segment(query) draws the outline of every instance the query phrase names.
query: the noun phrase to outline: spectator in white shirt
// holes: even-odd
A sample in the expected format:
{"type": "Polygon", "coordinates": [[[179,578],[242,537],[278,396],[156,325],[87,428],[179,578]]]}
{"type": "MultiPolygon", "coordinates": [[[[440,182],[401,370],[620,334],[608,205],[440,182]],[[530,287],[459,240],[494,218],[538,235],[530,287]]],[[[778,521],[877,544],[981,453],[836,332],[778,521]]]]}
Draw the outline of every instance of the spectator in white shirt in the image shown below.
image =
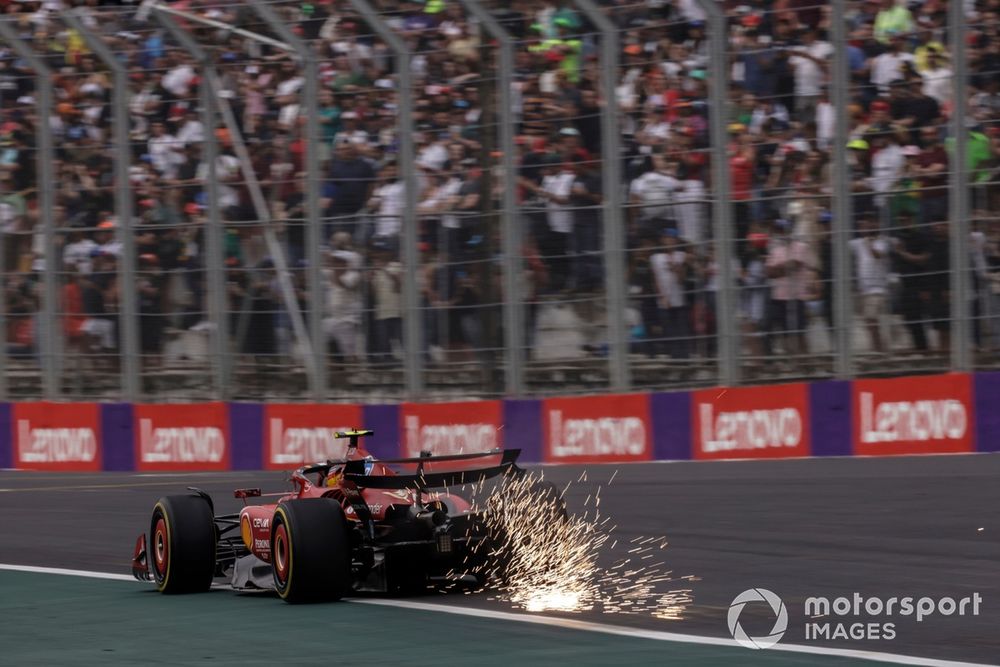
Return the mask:
{"type": "Polygon", "coordinates": [[[952,81],[954,76],[951,69],[947,64],[945,57],[937,51],[929,51],[928,56],[928,65],[921,74],[923,81],[923,93],[937,101],[942,106],[950,104],[953,93],[952,81]]]}
{"type": "Polygon", "coordinates": [[[771,284],[770,311],[767,344],[769,353],[774,351],[773,342],[777,337],[784,341],[785,353],[806,352],[806,317],[805,302],[809,295],[811,275],[817,265],[811,254],[808,244],[791,236],[791,222],[778,218],[774,223],[772,235],[768,243],[768,253],[765,263],[766,272],[771,284]]]}
{"type": "Polygon", "coordinates": [[[903,50],[903,38],[899,36],[894,36],[887,51],[871,60],[870,82],[876,86],[879,93],[884,95],[889,93],[889,86],[893,81],[904,78],[903,64],[914,60],[913,55],[903,50]]]}
{"type": "Polygon", "coordinates": [[[147,143],[147,149],[153,166],[160,176],[169,180],[175,179],[179,165],[184,162],[183,151],[183,144],[175,137],[167,133],[162,122],[154,122],[152,126],[152,135],[147,143]]]}
{"type": "Polygon", "coordinates": [[[198,144],[204,141],[205,137],[204,127],[198,116],[197,110],[193,108],[188,108],[185,113],[185,118],[177,132],[176,138],[182,147],[190,144],[198,144]]]}
{"type": "Polygon", "coordinates": [[[668,228],[663,233],[661,240],[662,247],[650,257],[650,263],[657,291],[657,305],[659,310],[666,351],[672,359],[687,359],[689,355],[691,330],[685,288],[688,272],[688,261],[687,254],[680,246],[680,238],[676,229],[668,228]]]}
{"type": "Polygon", "coordinates": [[[812,120],[820,97],[822,86],[826,79],[827,64],[834,50],[829,43],[816,39],[816,31],[814,27],[807,27],[802,34],[802,46],[789,50],[789,63],[793,69],[795,85],[795,114],[802,123],[812,120]]]}
{"type": "Polygon", "coordinates": [[[190,62],[186,62],[186,58],[182,51],[178,50],[172,52],[171,56],[173,60],[174,66],[163,75],[161,82],[162,87],[170,93],[176,98],[183,99],[190,97],[191,92],[190,88],[193,81],[197,75],[190,62]]]}
{"type": "Polygon", "coordinates": [[[573,231],[574,213],[570,205],[570,199],[576,174],[571,164],[563,164],[554,168],[548,168],[540,186],[532,185],[526,181],[522,182],[546,202],[546,215],[547,227],[543,237],[538,242],[543,260],[547,266],[550,277],[550,284],[553,289],[563,289],[571,276],[572,258],[571,236],[573,231]]]}
{"type": "Polygon", "coordinates": [[[401,217],[406,205],[405,200],[406,188],[405,184],[398,176],[398,168],[396,162],[392,160],[383,166],[379,174],[379,183],[368,203],[369,209],[375,211],[374,224],[374,236],[384,239],[395,239],[401,230],[401,217]]]}
{"type": "Polygon", "coordinates": [[[331,268],[328,272],[330,283],[327,293],[327,311],[323,323],[328,340],[335,343],[338,357],[348,362],[357,361],[361,355],[359,332],[363,307],[362,302],[361,287],[360,256],[349,247],[349,238],[345,232],[338,232],[331,244],[335,249],[330,254],[331,268]]]}
{"type": "Polygon", "coordinates": [[[652,169],[632,181],[629,190],[633,214],[640,220],[666,220],[670,218],[670,210],[674,195],[681,187],[681,183],[677,178],[677,164],[673,162],[669,163],[663,155],[653,155],[652,160],[652,169]]]}
{"type": "Polygon", "coordinates": [[[877,135],[873,135],[872,146],[874,152],[871,163],[871,171],[870,186],[875,195],[875,204],[881,213],[881,220],[887,227],[891,194],[903,172],[906,159],[902,148],[898,144],[896,136],[890,132],[877,135]]]}
{"type": "Polygon", "coordinates": [[[851,249],[854,261],[854,273],[861,302],[861,313],[870,335],[873,349],[878,352],[883,351],[883,341],[881,333],[881,323],[886,310],[888,287],[887,254],[889,250],[889,241],[879,234],[877,223],[869,215],[859,220],[859,237],[850,241],[851,249]]]}

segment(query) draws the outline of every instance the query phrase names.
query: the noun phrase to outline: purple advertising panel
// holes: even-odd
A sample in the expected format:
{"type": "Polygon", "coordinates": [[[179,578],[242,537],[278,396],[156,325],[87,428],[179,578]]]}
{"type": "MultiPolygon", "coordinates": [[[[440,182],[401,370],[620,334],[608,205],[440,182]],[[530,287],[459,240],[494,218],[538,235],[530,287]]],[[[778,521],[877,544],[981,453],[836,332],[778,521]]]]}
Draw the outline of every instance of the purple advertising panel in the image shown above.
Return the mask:
{"type": "Polygon", "coordinates": [[[103,442],[103,469],[107,471],[130,471],[135,470],[133,420],[133,405],[128,403],[101,404],[100,411],[101,426],[100,431],[103,442]]]}
{"type": "Polygon", "coordinates": [[[504,400],[503,405],[502,427],[506,434],[503,441],[506,449],[521,449],[519,463],[538,463],[542,461],[542,429],[541,424],[542,404],[540,400],[504,400]]]}
{"type": "Polygon", "coordinates": [[[981,452],[993,452],[1000,451],[1000,411],[996,410],[997,398],[1000,394],[1000,372],[974,374],[974,400],[975,430],[977,450],[981,452]]]}
{"type": "Polygon", "coordinates": [[[373,436],[366,439],[364,446],[376,458],[384,459],[397,458],[400,454],[400,407],[395,404],[363,405],[363,428],[375,431],[373,436]]]}
{"type": "Polygon", "coordinates": [[[811,456],[848,456],[852,454],[852,443],[851,381],[824,381],[809,384],[809,400],[810,428],[812,448],[811,456]]]}
{"type": "Polygon", "coordinates": [[[13,440],[11,416],[11,405],[7,403],[0,403],[0,469],[13,468],[13,462],[12,442],[13,440]]]}
{"type": "Polygon", "coordinates": [[[691,394],[684,392],[675,393],[658,393],[650,395],[650,414],[653,438],[653,460],[688,460],[692,458],[691,417],[691,394]]]}
{"type": "Polygon", "coordinates": [[[263,461],[264,457],[264,411],[262,405],[249,403],[229,403],[228,407],[229,429],[231,441],[231,470],[259,470],[264,469],[263,461]]]}

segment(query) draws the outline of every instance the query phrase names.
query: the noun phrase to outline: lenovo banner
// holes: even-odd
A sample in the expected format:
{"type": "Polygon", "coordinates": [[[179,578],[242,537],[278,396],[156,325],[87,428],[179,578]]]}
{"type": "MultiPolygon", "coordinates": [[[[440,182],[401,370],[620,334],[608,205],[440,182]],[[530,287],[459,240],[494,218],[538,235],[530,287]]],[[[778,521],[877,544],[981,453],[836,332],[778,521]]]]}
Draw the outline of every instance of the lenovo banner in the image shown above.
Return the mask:
{"type": "Polygon", "coordinates": [[[12,408],[14,447],[14,463],[17,468],[69,471],[96,471],[102,469],[102,460],[99,405],[91,403],[14,403],[12,408]]]}
{"type": "Polygon", "coordinates": [[[361,407],[357,405],[341,404],[265,404],[264,409],[264,436],[265,466],[270,469],[287,469],[310,463],[340,458],[346,453],[347,441],[335,438],[337,432],[364,427],[361,407]]]}
{"type": "Polygon", "coordinates": [[[716,459],[773,458],[804,457],[810,455],[808,386],[804,384],[781,385],[739,388],[721,388],[692,392],[693,458],[705,460],[716,459]]]}
{"type": "Polygon", "coordinates": [[[228,470],[230,459],[227,405],[221,403],[134,405],[136,451],[136,469],[141,471],[148,470],[194,470],[215,471],[228,470]]]}
{"type": "Polygon", "coordinates": [[[631,394],[588,397],[547,399],[543,401],[542,423],[545,461],[555,463],[593,463],[646,461],[651,459],[653,450],[649,398],[647,394],[631,394]]]}
{"type": "Polygon", "coordinates": [[[428,451],[436,455],[483,452],[503,446],[502,429],[502,401],[483,401],[433,404],[403,403],[400,410],[403,438],[401,455],[409,457],[418,457],[421,451],[428,451]]]}
{"type": "Polygon", "coordinates": [[[936,454],[974,451],[972,393],[971,375],[963,374],[948,374],[933,376],[862,380],[854,381],[852,390],[854,446],[854,454],[860,455],[936,454]]]}

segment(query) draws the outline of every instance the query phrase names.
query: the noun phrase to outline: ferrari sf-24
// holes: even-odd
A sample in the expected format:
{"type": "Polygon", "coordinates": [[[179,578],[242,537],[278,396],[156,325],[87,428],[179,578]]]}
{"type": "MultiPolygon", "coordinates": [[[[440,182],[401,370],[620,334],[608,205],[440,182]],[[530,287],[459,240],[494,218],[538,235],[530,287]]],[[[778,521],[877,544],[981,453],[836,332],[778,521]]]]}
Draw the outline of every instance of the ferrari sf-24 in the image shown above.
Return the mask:
{"type": "MultiPolygon", "coordinates": [[[[494,450],[486,453],[433,456],[423,451],[419,457],[379,461],[361,446],[361,439],[373,432],[358,430],[335,434],[349,441],[345,457],[304,466],[291,473],[292,492],[262,494],[259,488],[236,489],[234,495],[245,503],[239,513],[215,515],[213,499],[201,490],[189,488],[189,494],[164,496],[154,505],[147,535],[138,536],[131,570],[137,579],[154,582],[160,593],[179,593],[209,590],[216,578],[223,578],[237,591],[271,590],[290,603],[333,600],[355,591],[400,592],[447,580],[458,572],[482,585],[497,566],[490,559],[497,536],[484,519],[484,511],[452,490],[477,485],[487,478],[525,474],[515,463],[520,450],[494,450]],[[277,500],[253,505],[251,499],[271,497],[277,500]]],[[[554,492],[554,487],[539,489],[542,494],[554,492]]]]}

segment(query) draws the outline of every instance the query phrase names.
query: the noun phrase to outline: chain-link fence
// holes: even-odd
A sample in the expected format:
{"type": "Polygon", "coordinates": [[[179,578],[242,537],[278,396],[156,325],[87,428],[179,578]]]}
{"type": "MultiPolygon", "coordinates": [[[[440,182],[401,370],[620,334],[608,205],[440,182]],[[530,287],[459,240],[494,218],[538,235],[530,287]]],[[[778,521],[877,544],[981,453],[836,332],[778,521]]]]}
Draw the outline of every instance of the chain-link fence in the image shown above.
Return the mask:
{"type": "Polygon", "coordinates": [[[315,2],[198,0],[121,8],[30,3],[0,23],[0,269],[3,279],[0,399],[402,400],[643,390],[991,367],[1000,348],[1000,168],[1000,18],[992,3],[856,2],[767,4],[452,0],[315,2]]]}

